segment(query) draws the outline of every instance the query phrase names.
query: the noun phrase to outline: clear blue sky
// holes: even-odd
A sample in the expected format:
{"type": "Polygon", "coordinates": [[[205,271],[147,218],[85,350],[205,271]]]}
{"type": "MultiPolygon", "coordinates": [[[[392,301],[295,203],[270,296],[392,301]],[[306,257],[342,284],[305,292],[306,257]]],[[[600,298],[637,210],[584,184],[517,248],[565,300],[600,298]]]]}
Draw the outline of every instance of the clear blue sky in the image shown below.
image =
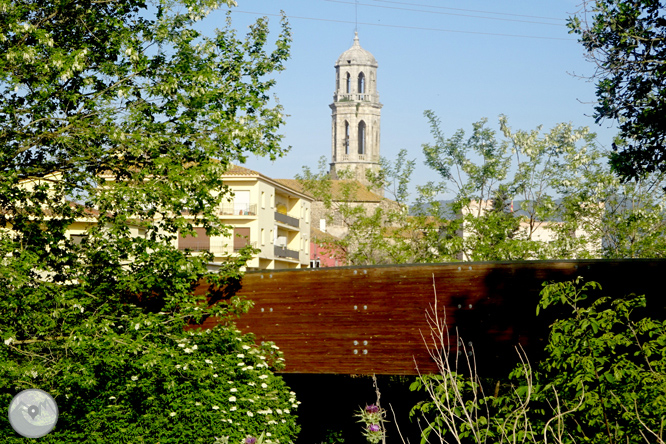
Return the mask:
{"type": "MultiPolygon", "coordinates": [[[[541,124],[548,129],[560,122],[571,122],[576,126],[589,126],[596,132],[602,145],[608,148],[615,132],[610,121],[598,126],[591,117],[595,95],[594,83],[575,76],[593,74],[594,66],[584,59],[583,48],[565,26],[567,17],[576,11],[579,0],[528,1],[524,0],[469,0],[465,2],[446,0],[357,0],[358,30],[361,45],[378,59],[378,89],[383,107],[381,121],[381,156],[392,159],[403,147],[418,161],[413,183],[420,184],[439,177],[424,165],[421,144],[432,141],[423,111],[430,108],[441,118],[443,130],[448,137],[460,128],[470,131],[472,123],[486,116],[492,128],[498,129],[497,117],[506,113],[511,128],[530,130],[541,124]]],[[[242,34],[258,16],[268,15],[275,38],[279,30],[279,11],[286,11],[293,33],[292,55],[284,71],[277,76],[277,86],[274,91],[289,117],[283,130],[284,144],[292,147],[290,154],[274,162],[252,156],[245,165],[270,177],[291,179],[306,165],[315,168],[321,155],[331,158],[331,104],[335,78],[334,64],[339,55],[352,45],[355,26],[355,0],[238,0],[238,8],[232,8],[234,25],[242,34]]],[[[203,24],[208,27],[223,26],[226,8],[209,16],[203,24]]]]}

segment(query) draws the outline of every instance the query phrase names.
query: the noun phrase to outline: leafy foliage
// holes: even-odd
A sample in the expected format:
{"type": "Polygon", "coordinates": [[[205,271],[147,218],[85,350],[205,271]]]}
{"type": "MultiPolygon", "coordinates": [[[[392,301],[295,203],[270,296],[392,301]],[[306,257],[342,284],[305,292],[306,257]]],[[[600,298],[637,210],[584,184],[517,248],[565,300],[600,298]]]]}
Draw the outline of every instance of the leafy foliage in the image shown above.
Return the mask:
{"type": "Polygon", "coordinates": [[[594,75],[597,79],[597,105],[595,109],[596,120],[611,119],[618,122],[620,130],[619,139],[611,156],[613,168],[626,179],[638,179],[654,171],[666,172],[666,124],[662,117],[666,108],[666,16],[664,3],[659,0],[628,1],[608,0],[584,1],[581,12],[572,17],[568,23],[571,32],[578,34],[590,60],[596,65],[594,75]]]}
{"type": "MultiPolygon", "coordinates": [[[[645,307],[645,296],[632,295],[614,300],[604,296],[587,302],[587,291],[601,287],[593,282],[582,284],[577,281],[551,285],[544,288],[540,305],[544,308],[556,304],[567,304],[573,311],[569,319],[560,319],[552,327],[547,351],[549,356],[539,367],[536,379],[543,387],[535,400],[554,403],[556,394],[562,409],[576,411],[562,418],[561,428],[578,437],[579,441],[602,442],[663,442],[665,437],[663,427],[666,420],[666,322],[645,317],[637,320],[632,319],[633,312],[645,307]]],[[[572,438],[562,437],[562,442],[575,442],[572,438]]]]}
{"type": "Polygon", "coordinates": [[[642,317],[635,319],[635,313],[645,308],[645,297],[632,294],[622,298],[590,297],[588,292],[601,289],[596,282],[583,283],[579,277],[574,281],[544,285],[538,310],[562,304],[571,308],[571,314],[557,320],[551,327],[546,358],[533,369],[521,355],[522,362],[511,374],[506,385],[498,386],[494,395],[483,393],[483,385],[473,366],[460,373],[442,360],[439,375],[425,375],[413,384],[412,390],[426,390],[430,399],[417,405],[412,413],[427,418],[428,426],[424,430],[422,443],[435,436],[442,442],[474,443],[491,442],[521,442],[546,443],[603,442],[611,443],[632,442],[663,443],[666,418],[666,321],[642,317]]]}
{"type": "MultiPolygon", "coordinates": [[[[229,21],[211,37],[202,36],[192,25],[218,6],[215,1],[158,2],[150,6],[137,0],[116,0],[108,2],[0,2],[0,50],[4,55],[0,61],[0,335],[0,398],[6,404],[19,389],[38,387],[51,393],[62,411],[56,429],[43,439],[49,442],[211,442],[215,436],[236,442],[265,432],[265,443],[292,440],[298,429],[291,411],[298,402],[272,370],[281,368],[280,351],[268,344],[257,346],[234,327],[233,319],[248,309],[250,303],[216,293],[194,297],[191,286],[205,276],[212,285],[236,282],[251,250],[217,265],[218,272],[208,272],[212,255],[179,250],[175,242],[178,235],[194,235],[193,226],[204,226],[210,235],[224,232],[216,211],[229,194],[219,176],[231,161],[242,161],[247,152],[272,157],[283,155],[278,128],[284,123],[280,107],[271,105],[268,93],[289,52],[290,30],[285,20],[272,50],[268,50],[268,22],[259,18],[243,40],[238,38],[229,21]],[[224,323],[206,333],[184,329],[217,315],[224,323]],[[80,232],[79,242],[69,235],[80,232]]],[[[0,424],[5,439],[19,441],[5,419],[0,424]]]]}

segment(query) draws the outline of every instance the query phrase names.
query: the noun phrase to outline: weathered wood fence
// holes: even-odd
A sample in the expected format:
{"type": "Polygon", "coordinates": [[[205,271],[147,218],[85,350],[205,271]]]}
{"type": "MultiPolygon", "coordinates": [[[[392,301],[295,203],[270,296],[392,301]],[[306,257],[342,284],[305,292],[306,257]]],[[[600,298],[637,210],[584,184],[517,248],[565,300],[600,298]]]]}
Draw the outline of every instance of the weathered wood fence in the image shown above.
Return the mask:
{"type": "MultiPolygon", "coordinates": [[[[521,344],[533,360],[539,358],[547,338],[548,328],[557,314],[553,310],[536,317],[536,307],[543,281],[566,281],[581,275],[586,281],[599,281],[604,289],[599,295],[621,296],[630,293],[647,294],[649,313],[661,317],[666,311],[664,284],[666,277],[666,260],[575,260],[564,261],[492,262],[326,268],[297,270],[266,270],[246,273],[236,293],[254,301],[254,307],[236,323],[242,331],[255,333],[257,341],[274,341],[284,353],[287,373],[386,374],[416,374],[416,365],[422,373],[436,370],[421,334],[429,335],[425,312],[435,300],[434,285],[441,315],[445,309],[453,350],[456,345],[456,329],[466,345],[471,343],[478,366],[487,373],[504,372],[517,360],[515,346],[521,344]]],[[[212,326],[218,320],[211,318],[204,322],[203,328],[212,326]]],[[[208,286],[201,285],[196,291],[205,292],[208,286]]]]}

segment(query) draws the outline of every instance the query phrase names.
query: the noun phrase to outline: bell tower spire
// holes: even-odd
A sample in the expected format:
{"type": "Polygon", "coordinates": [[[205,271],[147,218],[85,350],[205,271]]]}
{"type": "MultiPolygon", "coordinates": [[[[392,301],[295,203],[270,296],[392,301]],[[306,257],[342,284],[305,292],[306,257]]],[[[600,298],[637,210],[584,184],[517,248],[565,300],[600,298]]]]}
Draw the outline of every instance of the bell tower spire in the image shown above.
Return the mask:
{"type": "Polygon", "coordinates": [[[378,64],[373,55],[361,47],[357,32],[355,32],[354,42],[351,48],[341,54],[335,65],[336,75],[336,84],[333,102],[330,106],[332,110],[332,150],[331,177],[338,180],[341,171],[345,170],[350,172],[354,178],[367,185],[366,170],[379,171],[380,139],[380,112],[382,105],[379,101],[376,84],[378,64]]]}

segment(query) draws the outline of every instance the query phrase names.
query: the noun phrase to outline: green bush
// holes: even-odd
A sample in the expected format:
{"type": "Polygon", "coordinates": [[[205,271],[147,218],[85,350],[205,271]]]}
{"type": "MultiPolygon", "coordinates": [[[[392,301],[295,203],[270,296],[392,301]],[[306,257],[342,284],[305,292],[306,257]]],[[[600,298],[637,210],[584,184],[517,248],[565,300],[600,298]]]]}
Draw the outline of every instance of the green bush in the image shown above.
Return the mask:
{"type": "MultiPolygon", "coordinates": [[[[476,443],[532,442],[537,443],[664,443],[666,423],[666,322],[645,317],[634,319],[634,312],[645,307],[645,297],[632,294],[622,298],[588,298],[588,291],[602,289],[596,282],[582,283],[580,277],[574,281],[544,285],[538,310],[562,303],[571,308],[570,316],[557,320],[551,327],[546,358],[533,369],[521,353],[522,362],[494,395],[485,394],[482,383],[471,362],[465,375],[442,362],[442,375],[424,375],[411,388],[428,391],[429,399],[415,406],[412,413],[426,418],[429,426],[423,430],[422,443],[437,439],[441,442],[476,443]]],[[[448,359],[448,352],[441,358],[448,359]]]]}

